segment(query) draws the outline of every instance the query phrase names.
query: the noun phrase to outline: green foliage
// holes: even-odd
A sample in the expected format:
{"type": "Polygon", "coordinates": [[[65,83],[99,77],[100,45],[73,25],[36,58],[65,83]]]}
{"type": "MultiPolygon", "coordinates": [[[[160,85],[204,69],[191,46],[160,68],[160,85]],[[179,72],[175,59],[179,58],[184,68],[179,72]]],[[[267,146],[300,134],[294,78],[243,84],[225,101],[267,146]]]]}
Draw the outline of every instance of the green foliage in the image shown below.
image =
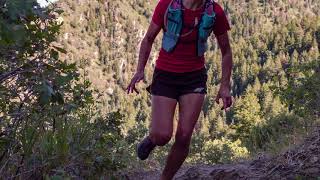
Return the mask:
{"type": "Polygon", "coordinates": [[[287,86],[282,88],[277,89],[278,94],[280,94],[283,100],[290,108],[292,110],[300,116],[306,118],[319,117],[320,113],[320,97],[319,93],[320,87],[320,58],[315,60],[307,63],[303,65],[299,65],[295,66],[288,70],[289,71],[290,79],[287,86]]]}
{"type": "Polygon", "coordinates": [[[243,99],[238,100],[240,102],[235,104],[234,111],[235,124],[234,129],[236,129],[236,133],[237,137],[241,138],[242,140],[247,138],[248,134],[249,134],[253,127],[257,126],[262,121],[261,114],[261,108],[258,99],[254,94],[249,92],[244,95],[243,99]]]}
{"type": "MultiPolygon", "coordinates": [[[[61,0],[61,10],[54,5],[44,9],[40,8],[35,0],[6,0],[0,2],[0,168],[0,173],[8,177],[37,177],[49,179],[59,179],[73,177],[96,178],[101,177],[106,178],[113,177],[118,169],[126,168],[159,166],[163,164],[171,144],[155,151],[150,161],[142,163],[135,158],[135,145],[147,135],[150,122],[151,103],[149,94],[143,90],[150,82],[157,52],[153,50],[149,63],[146,68],[146,81],[137,87],[142,90],[138,96],[127,96],[123,90],[129,81],[137,62],[137,46],[143,37],[157,1],[148,2],[139,0],[122,1],[85,1],[61,0]],[[92,85],[100,90],[93,92],[92,85]]],[[[314,1],[289,2],[285,1],[270,2],[238,0],[240,1],[221,1],[231,25],[230,37],[232,45],[234,61],[232,80],[232,92],[236,104],[226,115],[214,102],[221,76],[221,58],[219,49],[215,42],[210,42],[206,60],[208,71],[208,91],[200,121],[199,129],[193,138],[188,163],[223,163],[247,157],[251,153],[267,150],[277,151],[279,147],[292,143],[295,135],[305,133],[319,116],[319,52],[320,34],[319,3],[314,1]]],[[[154,49],[159,49],[161,42],[158,38],[154,44],[154,49]]]]}
{"type": "Polygon", "coordinates": [[[294,115],[280,114],[279,116],[275,117],[268,121],[260,124],[257,126],[253,127],[244,142],[249,151],[254,153],[259,151],[276,152],[280,150],[284,147],[290,144],[293,137],[299,134],[302,135],[305,130],[305,122],[301,121],[299,118],[294,115]]]}
{"type": "Polygon", "coordinates": [[[124,117],[119,111],[111,112],[105,116],[97,109],[99,102],[94,99],[96,92],[92,90],[91,85],[86,76],[81,74],[76,64],[61,60],[60,55],[68,52],[56,43],[62,24],[57,21],[57,17],[62,11],[54,6],[42,10],[35,1],[9,1],[1,1],[0,18],[0,56],[0,139],[0,174],[9,178],[35,178],[58,179],[70,177],[104,177],[109,178],[113,176],[115,171],[126,166],[125,160],[128,154],[127,144],[123,139],[123,135],[121,131],[121,125],[124,117]]]}
{"type": "MultiPolygon", "coordinates": [[[[232,92],[235,102],[234,107],[225,115],[214,102],[221,77],[221,57],[219,49],[215,42],[210,42],[209,47],[210,51],[206,52],[206,66],[208,70],[208,93],[204,102],[203,115],[200,119],[200,133],[194,137],[188,162],[194,163],[206,161],[202,152],[206,142],[215,139],[223,139],[229,143],[234,143],[240,140],[239,148],[246,148],[250,153],[268,149],[290,143],[290,132],[283,129],[288,126],[291,132],[299,132],[298,129],[306,130],[306,124],[297,119],[295,115],[291,113],[288,104],[274,93],[274,87],[285,88],[291,83],[291,76],[288,70],[293,66],[297,66],[318,58],[319,54],[320,31],[319,4],[314,1],[302,2],[289,2],[285,1],[269,2],[239,0],[241,1],[222,1],[218,3],[224,7],[231,25],[230,38],[232,45],[234,64],[232,79],[232,92]],[[276,141],[277,136],[283,137],[276,141]]],[[[64,37],[59,40],[74,53],[65,56],[75,62],[79,59],[88,59],[92,63],[88,65],[89,72],[88,76],[95,86],[108,93],[102,97],[106,102],[103,107],[107,112],[120,108],[126,120],[122,126],[123,133],[131,149],[142,138],[147,135],[150,121],[151,104],[149,95],[144,89],[150,82],[158,51],[153,51],[146,67],[146,82],[139,84],[140,95],[127,96],[124,90],[135,70],[139,44],[146,30],[153,9],[157,1],[144,2],[139,0],[98,2],[83,1],[82,6],[78,6],[72,1],[65,0],[69,3],[63,7],[67,11],[64,17],[65,25],[63,29],[64,37]],[[94,57],[95,50],[99,55],[94,57]],[[84,47],[79,50],[74,47],[84,47]],[[78,42],[85,42],[83,45],[78,42]]],[[[170,146],[166,147],[156,151],[153,157],[158,164],[162,164],[170,146]]],[[[159,37],[154,44],[154,49],[159,50],[161,42],[159,37]]]]}
{"type": "Polygon", "coordinates": [[[223,138],[222,139],[218,139],[206,141],[204,144],[203,151],[203,157],[202,157],[205,163],[209,164],[222,163],[229,163],[238,159],[244,158],[248,157],[249,153],[249,152],[245,146],[244,148],[240,140],[233,141],[233,142],[227,139],[223,138]]]}

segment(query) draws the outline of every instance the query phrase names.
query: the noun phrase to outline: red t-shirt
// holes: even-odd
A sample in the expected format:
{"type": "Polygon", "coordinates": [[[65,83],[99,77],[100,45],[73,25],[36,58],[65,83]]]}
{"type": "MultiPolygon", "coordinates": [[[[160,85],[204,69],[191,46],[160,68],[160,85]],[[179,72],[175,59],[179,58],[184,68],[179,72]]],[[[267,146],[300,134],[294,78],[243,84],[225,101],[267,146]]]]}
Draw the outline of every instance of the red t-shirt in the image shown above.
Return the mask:
{"type": "MultiPolygon", "coordinates": [[[[167,53],[162,47],[160,51],[158,58],[156,62],[156,67],[163,70],[173,72],[189,72],[194,71],[200,69],[204,67],[204,56],[199,57],[196,53],[197,47],[197,29],[195,28],[192,33],[184,37],[180,37],[179,41],[175,48],[173,52],[167,53]]],[[[214,11],[216,14],[216,21],[214,27],[213,32],[216,36],[224,33],[230,29],[229,23],[221,6],[215,3],[214,7],[214,11]]],[[[184,19],[184,25],[182,31],[182,35],[192,30],[195,24],[196,17],[199,20],[204,10],[205,9],[201,8],[194,10],[188,9],[184,7],[183,17],[184,19]]],[[[164,15],[168,7],[172,0],[160,0],[157,5],[153,14],[152,21],[163,29],[164,27],[164,15]]]]}

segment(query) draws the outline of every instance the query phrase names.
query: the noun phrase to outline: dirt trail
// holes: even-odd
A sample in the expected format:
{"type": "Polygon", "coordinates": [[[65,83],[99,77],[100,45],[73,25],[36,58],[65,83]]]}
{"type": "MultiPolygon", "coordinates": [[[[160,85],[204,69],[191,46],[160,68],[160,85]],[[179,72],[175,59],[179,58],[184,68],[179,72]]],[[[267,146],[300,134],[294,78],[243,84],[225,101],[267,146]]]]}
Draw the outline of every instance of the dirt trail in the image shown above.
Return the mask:
{"type": "MultiPolygon", "coordinates": [[[[284,179],[288,180],[307,179],[320,179],[320,129],[315,132],[314,136],[307,138],[303,144],[293,149],[274,157],[264,157],[251,161],[234,164],[207,166],[203,165],[186,168],[182,168],[175,177],[175,180],[247,180],[245,179],[254,180],[279,180],[284,179]]],[[[155,171],[143,172],[133,173],[126,175],[125,179],[132,180],[158,180],[161,172],[155,171]]]]}

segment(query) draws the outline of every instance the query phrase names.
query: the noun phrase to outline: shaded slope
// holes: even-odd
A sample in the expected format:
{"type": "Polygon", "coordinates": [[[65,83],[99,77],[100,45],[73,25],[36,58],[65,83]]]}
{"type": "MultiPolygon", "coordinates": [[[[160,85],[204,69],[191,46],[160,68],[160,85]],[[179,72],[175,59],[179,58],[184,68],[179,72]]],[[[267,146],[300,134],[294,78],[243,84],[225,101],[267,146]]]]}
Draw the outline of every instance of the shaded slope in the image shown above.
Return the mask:
{"type": "MultiPolygon", "coordinates": [[[[254,179],[272,179],[276,180],[283,179],[297,179],[301,178],[306,179],[316,179],[320,177],[320,128],[311,137],[306,139],[304,143],[297,147],[275,157],[262,157],[252,161],[243,162],[235,164],[218,165],[210,166],[207,165],[195,166],[188,168],[182,168],[177,174],[175,180],[205,180],[213,179],[217,180],[254,179]]],[[[135,180],[141,180],[143,179],[147,180],[158,179],[160,173],[155,171],[153,172],[133,173],[129,175],[126,175],[126,179],[135,180]]]]}

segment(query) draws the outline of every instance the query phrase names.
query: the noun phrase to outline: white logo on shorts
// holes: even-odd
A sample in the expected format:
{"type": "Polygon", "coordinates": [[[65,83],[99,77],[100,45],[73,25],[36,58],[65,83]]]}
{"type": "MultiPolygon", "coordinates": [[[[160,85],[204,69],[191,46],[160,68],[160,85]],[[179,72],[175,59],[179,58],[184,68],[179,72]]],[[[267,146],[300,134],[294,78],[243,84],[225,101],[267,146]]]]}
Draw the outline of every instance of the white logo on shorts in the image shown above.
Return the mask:
{"type": "Polygon", "coordinates": [[[205,89],[202,87],[200,88],[198,88],[194,89],[194,92],[201,92],[205,89]]]}

